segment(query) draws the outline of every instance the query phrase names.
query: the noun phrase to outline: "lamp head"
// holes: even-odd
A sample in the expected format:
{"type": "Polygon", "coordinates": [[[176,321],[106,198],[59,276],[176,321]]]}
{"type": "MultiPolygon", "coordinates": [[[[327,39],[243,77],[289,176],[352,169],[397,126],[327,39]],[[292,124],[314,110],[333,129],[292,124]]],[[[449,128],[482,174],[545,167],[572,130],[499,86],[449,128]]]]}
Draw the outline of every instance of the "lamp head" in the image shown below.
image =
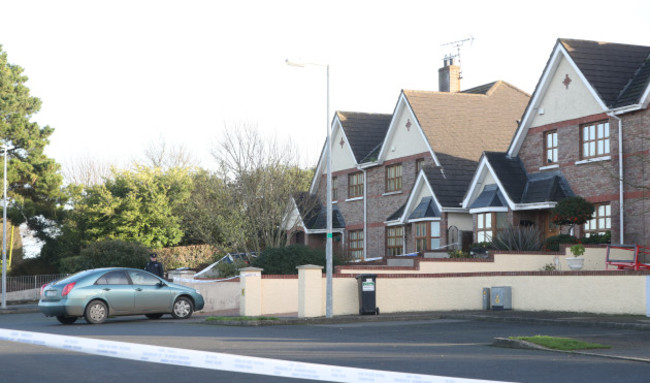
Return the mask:
{"type": "Polygon", "coordinates": [[[288,59],[286,59],[285,62],[287,65],[299,67],[305,67],[305,64],[300,62],[295,62],[288,59]]]}

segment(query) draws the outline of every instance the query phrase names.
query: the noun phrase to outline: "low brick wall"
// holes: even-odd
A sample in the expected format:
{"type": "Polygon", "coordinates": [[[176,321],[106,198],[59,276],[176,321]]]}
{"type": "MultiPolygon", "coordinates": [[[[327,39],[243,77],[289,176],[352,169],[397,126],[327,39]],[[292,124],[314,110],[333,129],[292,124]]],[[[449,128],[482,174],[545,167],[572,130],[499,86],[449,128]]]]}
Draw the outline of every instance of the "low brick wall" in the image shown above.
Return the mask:
{"type": "MultiPolygon", "coordinates": [[[[350,265],[340,266],[336,268],[337,273],[346,274],[372,273],[377,274],[392,274],[396,273],[409,274],[455,273],[474,272],[532,271],[541,271],[545,266],[558,264],[558,271],[569,270],[566,260],[567,257],[572,257],[568,248],[559,253],[541,252],[497,252],[490,254],[489,258],[479,259],[404,257],[404,265],[396,266],[370,265],[350,265]]],[[[581,257],[585,259],[583,270],[590,271],[607,270],[606,259],[607,248],[603,246],[586,247],[585,254],[581,257]]],[[[395,261],[401,257],[394,257],[395,261]]]]}

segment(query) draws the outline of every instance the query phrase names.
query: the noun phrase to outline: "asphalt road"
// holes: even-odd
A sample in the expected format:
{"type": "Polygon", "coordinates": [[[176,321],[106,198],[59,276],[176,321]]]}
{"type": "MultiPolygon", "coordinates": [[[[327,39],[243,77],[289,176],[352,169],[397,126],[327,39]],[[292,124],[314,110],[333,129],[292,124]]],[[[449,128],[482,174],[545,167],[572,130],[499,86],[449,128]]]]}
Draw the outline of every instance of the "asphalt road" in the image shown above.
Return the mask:
{"type": "MultiPolygon", "coordinates": [[[[239,327],[204,324],[203,319],[176,321],[167,316],[154,322],[141,317],[113,318],[101,325],[88,325],[82,320],[71,326],[60,325],[54,318],[46,318],[38,313],[0,315],[0,328],[11,329],[197,350],[333,365],[443,376],[513,382],[649,382],[650,364],[590,356],[575,355],[533,350],[496,348],[491,346],[493,338],[517,335],[539,335],[565,336],[586,339],[607,339],[613,343],[645,337],[650,343],[650,331],[534,324],[461,320],[429,320],[309,325],[288,325],[257,327],[239,327]]],[[[83,354],[32,345],[0,341],[0,380],[8,382],[59,382],[99,380],[106,382],[191,382],[214,381],[243,382],[298,382],[302,380],[165,365],[83,354]]]]}

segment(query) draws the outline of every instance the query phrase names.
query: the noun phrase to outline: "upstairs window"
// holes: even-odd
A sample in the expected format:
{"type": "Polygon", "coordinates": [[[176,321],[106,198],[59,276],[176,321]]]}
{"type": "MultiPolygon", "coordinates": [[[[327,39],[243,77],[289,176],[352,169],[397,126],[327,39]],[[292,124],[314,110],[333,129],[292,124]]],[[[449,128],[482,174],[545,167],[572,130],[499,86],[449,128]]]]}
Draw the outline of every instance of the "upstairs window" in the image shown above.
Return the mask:
{"type": "Polygon", "coordinates": [[[606,156],[610,154],[610,136],[609,121],[602,121],[599,122],[581,126],[581,158],[586,159],[606,156]]]}
{"type": "Polygon", "coordinates": [[[349,183],[348,198],[353,198],[362,197],[363,195],[364,186],[363,185],[364,181],[363,172],[358,172],[349,175],[349,183]]]}
{"type": "Polygon", "coordinates": [[[554,131],[549,131],[545,133],[544,145],[545,145],[544,151],[545,153],[545,165],[549,165],[558,163],[558,135],[557,130],[552,130],[554,131]]]}
{"type": "Polygon", "coordinates": [[[331,186],[332,189],[331,192],[332,201],[337,201],[338,199],[337,179],[337,178],[338,177],[334,176],[332,177],[331,186]]]}
{"type": "Polygon", "coordinates": [[[386,181],[385,188],[386,192],[394,192],[402,190],[402,164],[399,164],[386,167],[386,181]]]}

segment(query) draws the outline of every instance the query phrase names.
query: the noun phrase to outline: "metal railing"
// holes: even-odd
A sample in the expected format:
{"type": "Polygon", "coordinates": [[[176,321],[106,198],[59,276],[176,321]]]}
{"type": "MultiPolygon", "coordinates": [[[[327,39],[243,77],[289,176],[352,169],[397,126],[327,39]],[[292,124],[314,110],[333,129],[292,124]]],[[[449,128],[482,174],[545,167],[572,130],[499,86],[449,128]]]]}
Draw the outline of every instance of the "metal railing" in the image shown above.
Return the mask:
{"type": "MultiPolygon", "coordinates": [[[[7,277],[6,280],[7,292],[12,292],[35,289],[40,289],[42,285],[64,277],[68,274],[46,274],[44,275],[20,276],[11,277],[7,277]]],[[[1,292],[1,285],[0,290],[1,292]]]]}

